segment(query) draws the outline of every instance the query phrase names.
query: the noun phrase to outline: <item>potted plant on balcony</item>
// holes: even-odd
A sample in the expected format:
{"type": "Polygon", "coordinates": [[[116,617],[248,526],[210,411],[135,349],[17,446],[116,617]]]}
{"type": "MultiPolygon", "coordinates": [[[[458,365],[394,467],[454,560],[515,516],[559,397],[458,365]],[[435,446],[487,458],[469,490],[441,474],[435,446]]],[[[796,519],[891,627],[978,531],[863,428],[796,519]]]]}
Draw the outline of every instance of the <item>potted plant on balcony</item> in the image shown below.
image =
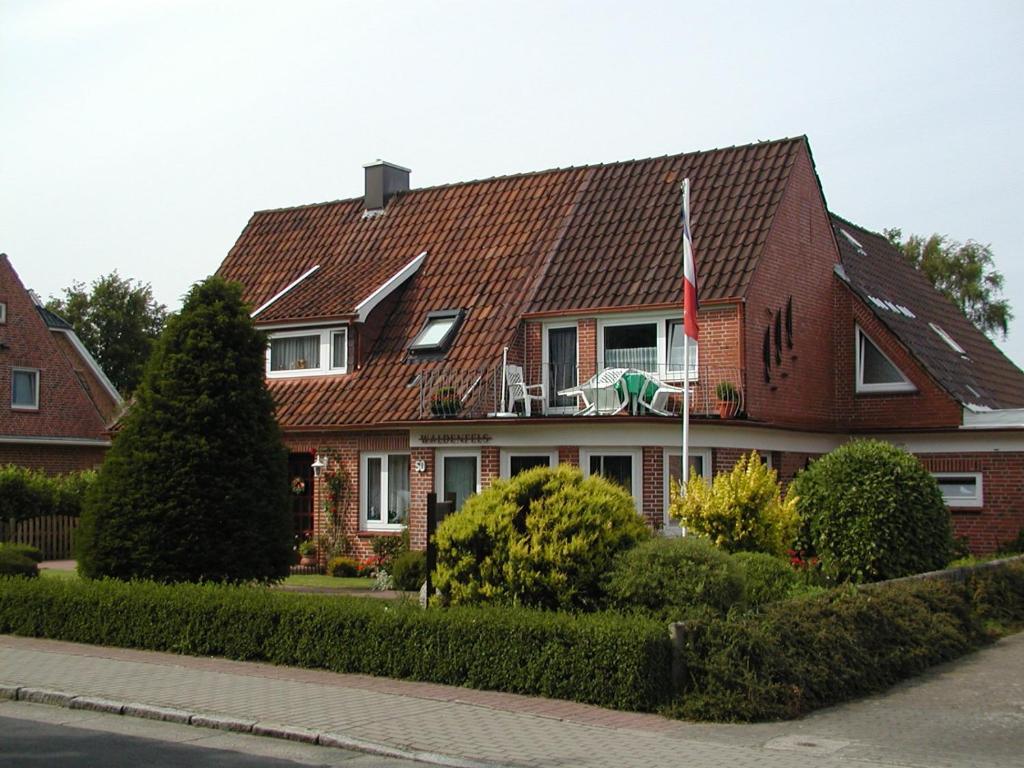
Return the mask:
{"type": "Polygon", "coordinates": [[[461,403],[456,388],[451,386],[443,386],[436,389],[433,394],[431,401],[431,411],[434,415],[443,417],[456,415],[461,409],[461,403]]]}
{"type": "Polygon", "coordinates": [[[718,401],[719,418],[725,419],[735,415],[737,411],[737,404],[739,401],[739,393],[734,384],[728,381],[722,381],[716,385],[716,393],[718,401]]]}

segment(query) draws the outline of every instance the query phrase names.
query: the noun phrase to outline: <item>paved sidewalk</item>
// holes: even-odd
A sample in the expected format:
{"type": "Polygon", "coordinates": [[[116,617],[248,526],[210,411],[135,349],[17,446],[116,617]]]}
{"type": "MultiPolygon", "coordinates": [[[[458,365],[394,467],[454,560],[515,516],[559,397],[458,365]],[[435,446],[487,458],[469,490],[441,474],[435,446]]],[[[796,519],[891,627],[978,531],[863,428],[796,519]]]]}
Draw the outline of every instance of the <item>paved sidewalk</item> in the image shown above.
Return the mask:
{"type": "Polygon", "coordinates": [[[874,697],[827,710],[794,722],[751,725],[704,725],[667,720],[654,715],[617,712],[569,702],[370,677],[5,636],[0,636],[0,696],[17,688],[47,690],[123,703],[170,708],[178,713],[204,715],[207,726],[243,727],[329,742],[450,765],[580,766],[593,767],[682,765],[772,768],[800,766],[860,768],[902,766],[1001,768],[1020,765],[1024,748],[1024,633],[874,697]]]}

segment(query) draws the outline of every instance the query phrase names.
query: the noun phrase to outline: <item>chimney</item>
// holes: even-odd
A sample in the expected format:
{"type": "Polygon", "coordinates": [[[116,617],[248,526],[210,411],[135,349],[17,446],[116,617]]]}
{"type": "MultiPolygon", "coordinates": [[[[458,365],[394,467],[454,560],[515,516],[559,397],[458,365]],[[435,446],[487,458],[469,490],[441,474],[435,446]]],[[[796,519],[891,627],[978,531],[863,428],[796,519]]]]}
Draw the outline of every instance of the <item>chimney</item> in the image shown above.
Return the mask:
{"type": "Polygon", "coordinates": [[[364,203],[366,211],[377,211],[383,209],[386,202],[393,194],[410,190],[409,183],[411,170],[379,159],[364,166],[365,176],[365,188],[364,203]]]}

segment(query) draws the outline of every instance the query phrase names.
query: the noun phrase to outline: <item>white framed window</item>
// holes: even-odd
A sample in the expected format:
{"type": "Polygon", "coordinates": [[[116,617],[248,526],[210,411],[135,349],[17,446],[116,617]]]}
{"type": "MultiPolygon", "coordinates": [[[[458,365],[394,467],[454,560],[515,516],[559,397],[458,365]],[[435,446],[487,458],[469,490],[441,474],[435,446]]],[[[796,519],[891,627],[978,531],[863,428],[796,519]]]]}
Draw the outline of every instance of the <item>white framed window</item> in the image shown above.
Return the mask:
{"type": "Polygon", "coordinates": [[[463,309],[449,309],[429,313],[420,331],[409,346],[409,352],[413,354],[437,354],[446,352],[453,342],[465,313],[463,309]]]}
{"type": "Polygon", "coordinates": [[[407,524],[410,501],[410,457],[408,453],[363,453],[360,460],[360,512],[361,528],[365,530],[399,530],[407,524]]]}
{"type": "Polygon", "coordinates": [[[970,472],[956,473],[938,472],[932,474],[937,481],[945,502],[949,507],[968,508],[979,508],[983,506],[983,486],[981,473],[970,472]]]}
{"type": "Polygon", "coordinates": [[[578,398],[559,396],[557,392],[577,386],[579,350],[578,345],[578,325],[574,322],[545,324],[543,328],[542,363],[544,383],[548,397],[547,414],[563,414],[574,413],[578,408],[578,398]]]}
{"type": "Polygon", "coordinates": [[[470,496],[480,491],[480,452],[475,451],[445,450],[437,452],[435,483],[435,490],[439,500],[444,500],[450,492],[455,494],[455,510],[458,511],[470,496]]]}
{"type": "Polygon", "coordinates": [[[502,449],[500,457],[500,467],[501,477],[507,479],[523,471],[539,466],[554,468],[558,463],[557,451],[548,449],[520,449],[502,449]]]}
{"type": "Polygon", "coordinates": [[[268,378],[283,378],[347,373],[348,329],[343,328],[317,328],[270,332],[266,358],[266,374],[268,378]]]}
{"type": "Polygon", "coordinates": [[[598,354],[599,366],[607,368],[632,368],[649,372],[666,381],[696,380],[698,375],[698,343],[690,338],[688,346],[688,366],[683,362],[683,322],[681,318],[660,316],[635,317],[598,319],[598,354]]]}
{"type": "Polygon", "coordinates": [[[39,384],[40,374],[38,369],[14,367],[11,373],[11,407],[15,410],[39,410],[39,384]]]}
{"type": "MultiPolygon", "coordinates": [[[[664,515],[663,529],[666,535],[683,535],[684,531],[677,522],[669,517],[670,489],[672,481],[679,482],[681,478],[681,450],[668,448],[664,452],[663,493],[664,515]]],[[[712,479],[712,460],[711,449],[692,448],[688,451],[689,459],[689,473],[691,477],[695,475],[700,476],[709,484],[712,479]]]]}
{"type": "Polygon", "coordinates": [[[6,324],[6,303],[0,301],[0,324],[6,324]]]}
{"type": "Polygon", "coordinates": [[[874,343],[860,327],[856,326],[855,332],[856,378],[856,393],[867,393],[910,392],[918,389],[874,343]]]}
{"type": "Polygon", "coordinates": [[[611,448],[587,448],[580,451],[580,464],[585,478],[597,473],[613,482],[620,484],[631,494],[639,512],[642,496],[642,471],[641,451],[637,449],[611,448]]]}

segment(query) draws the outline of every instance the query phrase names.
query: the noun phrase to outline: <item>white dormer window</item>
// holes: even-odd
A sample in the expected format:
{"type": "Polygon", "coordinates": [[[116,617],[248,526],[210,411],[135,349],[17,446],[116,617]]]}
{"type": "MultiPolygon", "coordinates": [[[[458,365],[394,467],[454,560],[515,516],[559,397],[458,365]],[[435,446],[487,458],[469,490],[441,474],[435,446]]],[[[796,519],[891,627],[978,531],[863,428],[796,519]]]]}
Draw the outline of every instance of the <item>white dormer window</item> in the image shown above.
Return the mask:
{"type": "Polygon", "coordinates": [[[856,392],[862,393],[916,392],[916,387],[878,347],[868,337],[861,328],[856,327],[856,392]]]}
{"type": "Polygon", "coordinates": [[[308,329],[270,333],[266,362],[266,373],[269,378],[282,378],[346,373],[348,345],[347,327],[334,328],[308,329]]]}

